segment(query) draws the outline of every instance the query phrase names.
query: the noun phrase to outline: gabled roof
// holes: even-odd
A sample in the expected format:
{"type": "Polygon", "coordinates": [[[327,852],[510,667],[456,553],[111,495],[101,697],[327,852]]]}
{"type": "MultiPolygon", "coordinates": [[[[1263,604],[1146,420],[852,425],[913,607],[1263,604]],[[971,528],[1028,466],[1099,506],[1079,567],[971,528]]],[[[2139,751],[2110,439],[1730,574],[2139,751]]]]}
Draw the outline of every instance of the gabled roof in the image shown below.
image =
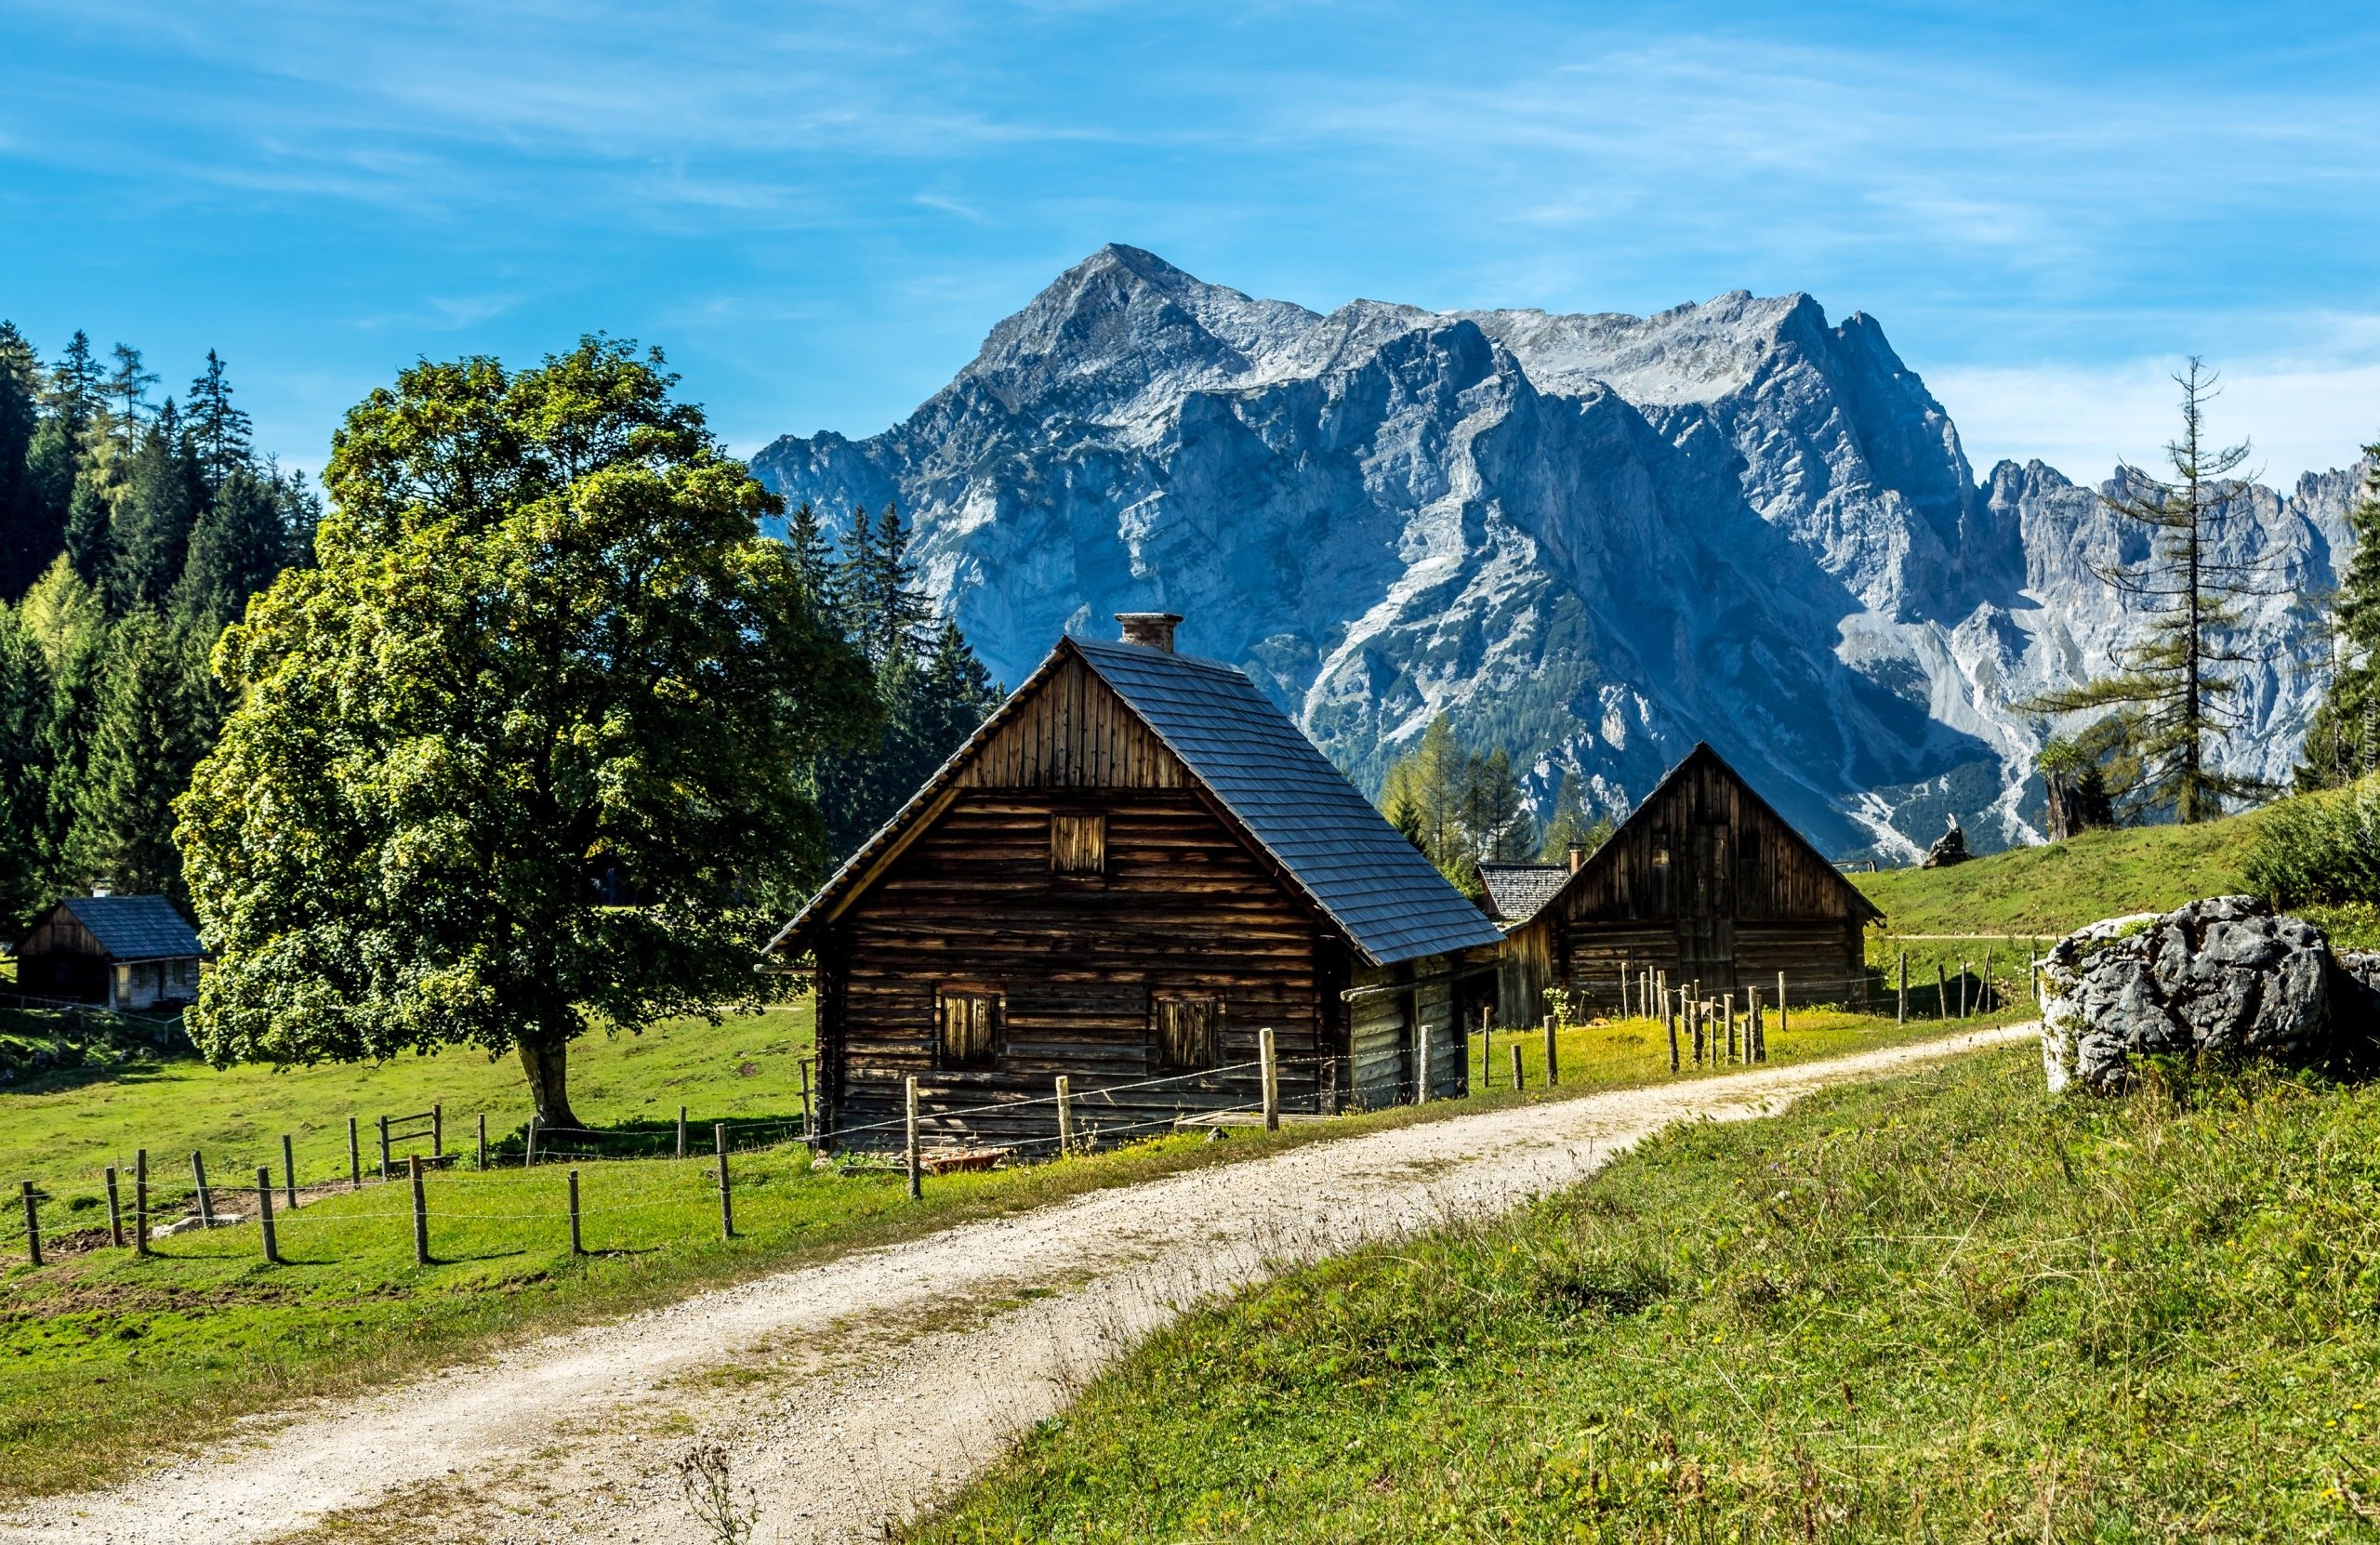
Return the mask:
{"type": "Polygon", "coordinates": [[[1501,924],[1511,927],[1526,923],[1561,891],[1571,871],[1567,864],[1482,862],[1474,865],[1488,902],[1488,916],[1501,924]]]}
{"type": "Polygon", "coordinates": [[[154,895],[101,895],[68,898],[60,904],[93,936],[109,956],[120,962],[200,956],[202,947],[194,931],[165,897],[154,895]]]}
{"type": "Polygon", "coordinates": [[[1598,866],[1599,858],[1620,850],[1614,839],[1659,804],[1670,787],[1699,762],[1714,765],[1742,789],[1745,796],[1818,859],[1824,871],[1851,898],[1853,914],[1871,921],[1883,919],[1884,913],[1815,848],[1794,825],[1777,812],[1755,788],[1706,742],[1698,742],[1686,757],[1669,770],[1629,815],[1583,863],[1576,874],[1566,878],[1546,905],[1598,866]]]}
{"type": "Polygon", "coordinates": [[[1068,655],[1078,658],[1128,706],[1190,772],[1226,815],[1346,937],[1358,954],[1376,966],[1500,943],[1501,932],[1418,852],[1243,673],[1229,666],[1150,646],[1067,638],[895,816],[866,843],[769,945],[770,954],[803,947],[813,927],[838,913],[912,825],[927,813],[979,748],[1068,655]]]}

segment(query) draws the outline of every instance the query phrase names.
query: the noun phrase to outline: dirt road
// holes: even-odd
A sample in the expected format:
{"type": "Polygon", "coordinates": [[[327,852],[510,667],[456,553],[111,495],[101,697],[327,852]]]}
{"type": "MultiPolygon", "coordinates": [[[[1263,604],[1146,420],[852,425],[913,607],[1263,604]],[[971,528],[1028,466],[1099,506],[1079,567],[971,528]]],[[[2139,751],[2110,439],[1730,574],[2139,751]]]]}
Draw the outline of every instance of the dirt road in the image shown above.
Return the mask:
{"type": "Polygon", "coordinates": [[[1571,1184],[1639,1139],[1678,1119],[1753,1116],[1825,1085],[1877,1077],[2038,1032],[2020,1025],[1810,1064],[1478,1114],[1329,1142],[1105,1192],[699,1296],[651,1313],[558,1336],[379,1393],[258,1422],[251,1442],[151,1472],[124,1488],[33,1503],[0,1519],[0,1540],[174,1545],[318,1537],[350,1540],[705,1540],[680,1499],[673,1463],[693,1435],[721,1441],[761,1509],[760,1541],[866,1540],[979,1473],[1013,1434],[1060,1408],[1100,1367],[1190,1302],[1312,1258],[1571,1184]]]}

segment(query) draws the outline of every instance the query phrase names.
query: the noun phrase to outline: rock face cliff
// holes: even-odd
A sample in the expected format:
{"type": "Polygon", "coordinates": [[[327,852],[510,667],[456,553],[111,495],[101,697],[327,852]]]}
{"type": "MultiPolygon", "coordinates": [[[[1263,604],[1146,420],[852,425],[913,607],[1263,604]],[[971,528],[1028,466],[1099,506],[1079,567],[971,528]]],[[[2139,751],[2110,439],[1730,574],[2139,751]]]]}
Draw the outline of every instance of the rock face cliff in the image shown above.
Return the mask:
{"type": "MultiPolygon", "coordinates": [[[[2141,617],[2088,566],[2144,545],[2086,489],[2040,463],[2003,463],[1978,482],[1945,412],[1864,314],[1832,324],[1810,297],[1731,294],[1645,318],[1515,310],[1439,312],[1359,300],[1326,315],[1208,284],[1136,248],[1105,247],[994,329],[978,357],[906,422],[874,438],[780,438],[754,458],[755,472],[790,500],[809,500],[831,526],[895,497],[915,525],[924,574],[998,674],[1016,681],[1062,629],[1104,630],[1114,611],[1183,612],[1183,648],[1240,665],[1366,784],[1440,711],[1474,744],[1507,746],[1542,805],[1568,777],[1621,810],[1699,739],[1708,740],[1831,852],[1910,860],[1955,815],[1980,851],[2030,839],[2038,726],[2009,705],[2099,669],[2141,617]]],[[[2268,559],[2270,588],[2247,619],[2249,728],[2224,753],[2228,766],[2285,777],[2320,682],[2294,663],[2320,646],[2294,600],[2330,582],[2359,476],[2352,469],[2253,494],[2227,557],[2268,559]]]]}

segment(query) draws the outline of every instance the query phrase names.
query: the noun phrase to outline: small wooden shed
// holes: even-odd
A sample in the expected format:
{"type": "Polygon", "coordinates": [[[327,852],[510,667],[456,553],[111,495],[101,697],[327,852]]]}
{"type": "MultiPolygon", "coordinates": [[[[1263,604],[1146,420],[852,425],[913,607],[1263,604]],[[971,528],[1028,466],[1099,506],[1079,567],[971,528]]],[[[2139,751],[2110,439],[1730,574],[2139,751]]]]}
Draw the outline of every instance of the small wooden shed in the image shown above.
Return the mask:
{"type": "Polygon", "coordinates": [[[105,894],[65,899],[46,911],[19,943],[15,950],[19,990],[28,995],[101,1004],[112,1010],[137,1010],[190,1002],[197,997],[201,948],[195,931],[164,896],[105,894]]]}
{"type": "Polygon", "coordinates": [[[923,1127],[936,1142],[1048,1143],[1054,1130],[1053,1079],[1068,1076],[1079,1129],[1117,1138],[1164,1129],[1179,1116],[1257,1103],[1259,1031],[1275,1030],[1284,1108],[1324,1112],[1410,1100],[1422,1078],[1436,1094],[1460,1093],[1467,1075],[1458,1019],[1490,995],[1498,932],[1236,668],[1173,652],[1175,616],[1125,614],[1123,642],[1067,637],[886,826],[872,837],[768,946],[769,969],[815,969],[821,1135],[860,1148],[900,1142],[906,1077],[919,1078],[923,1127]]]}
{"type": "Polygon", "coordinates": [[[1560,984],[1598,1011],[1619,1007],[1620,974],[1647,969],[1667,972],[1673,985],[1699,982],[1706,997],[1759,986],[1773,997],[1778,971],[1784,971],[1791,1001],[1859,1003],[1868,996],[1863,930],[1884,914],[1707,744],[1699,744],[1525,921],[1506,928],[1498,1010],[1506,1023],[1527,1023],[1545,1012],[1544,990],[1560,984]]]}

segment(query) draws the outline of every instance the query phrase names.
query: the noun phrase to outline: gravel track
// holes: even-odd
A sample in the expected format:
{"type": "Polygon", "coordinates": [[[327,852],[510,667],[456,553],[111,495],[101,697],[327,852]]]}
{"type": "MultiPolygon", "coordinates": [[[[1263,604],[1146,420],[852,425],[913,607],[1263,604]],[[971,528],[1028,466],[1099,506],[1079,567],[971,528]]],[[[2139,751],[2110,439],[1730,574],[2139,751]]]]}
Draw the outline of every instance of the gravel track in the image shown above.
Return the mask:
{"type": "Polygon", "coordinates": [[[760,1541],[872,1540],[981,1472],[1016,1433],[1062,1408],[1099,1368],[1196,1301],[1356,1244],[1504,1207],[1577,1182],[1645,1136],[1683,1118],[1745,1118],[1829,1085],[1875,1078],[2039,1033],[2023,1024],[1805,1064],[1486,1112],[1306,1145],[1275,1155],[1109,1190],[703,1294],[654,1311],[564,1333],[396,1387],[257,1424],[250,1439],[157,1468],[118,1489],[44,1499],[0,1517],[0,1541],[87,1541],[146,1545],[320,1538],[345,1540],[706,1540],[681,1500],[672,1466],[692,1434],[721,1441],[761,1511],[760,1541]]]}

